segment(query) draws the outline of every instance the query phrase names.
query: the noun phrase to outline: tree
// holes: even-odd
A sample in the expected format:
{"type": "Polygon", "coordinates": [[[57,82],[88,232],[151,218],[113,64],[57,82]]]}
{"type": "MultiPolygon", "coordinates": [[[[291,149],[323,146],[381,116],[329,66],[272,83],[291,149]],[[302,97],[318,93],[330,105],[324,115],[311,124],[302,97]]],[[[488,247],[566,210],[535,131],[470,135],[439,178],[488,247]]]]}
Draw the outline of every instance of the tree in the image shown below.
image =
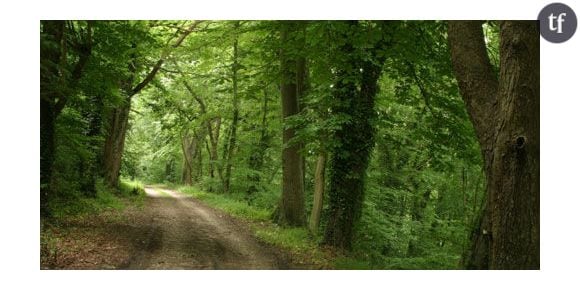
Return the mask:
{"type": "MultiPolygon", "coordinates": [[[[280,224],[295,226],[304,226],[306,222],[303,174],[303,161],[299,151],[301,146],[294,139],[296,129],[285,127],[283,131],[282,170],[282,196],[280,202],[279,211],[277,219],[280,224]]],[[[281,82],[280,87],[282,102],[282,116],[284,120],[299,113],[296,52],[298,49],[295,38],[297,23],[293,22],[281,22],[280,35],[281,46],[280,57],[281,82]]]]}
{"type": "MultiPolygon", "coordinates": [[[[195,191],[230,192],[216,200],[261,220],[268,211],[281,226],[307,227],[317,240],[375,269],[455,269],[463,252],[466,268],[528,268],[537,256],[537,192],[539,141],[537,50],[529,22],[486,22],[404,21],[208,21],[196,26],[198,21],[41,21],[41,206],[63,213],[108,202],[107,192],[125,194],[123,175],[147,184],[182,183],[184,188],[195,185],[195,191]],[[472,249],[467,252],[469,236],[473,229],[472,249]],[[486,181],[489,198],[484,200],[486,181]]],[[[294,229],[297,238],[308,236],[305,228],[294,229]]]]}
{"type": "Polygon", "coordinates": [[[332,108],[333,113],[339,120],[340,126],[334,133],[333,139],[334,145],[330,150],[329,183],[329,216],[323,243],[339,248],[348,250],[352,248],[353,228],[360,217],[364,194],[364,187],[366,171],[374,145],[374,136],[375,130],[372,124],[375,114],[374,110],[375,96],[378,91],[378,82],[386,56],[384,50],[387,44],[386,29],[388,24],[384,22],[371,23],[366,27],[356,21],[351,21],[342,25],[339,37],[343,38],[337,52],[336,77],[336,82],[333,88],[333,96],[335,104],[332,108]],[[371,48],[368,56],[360,47],[366,47],[355,41],[360,39],[356,33],[361,33],[366,28],[374,36],[375,42],[370,44],[371,48]]]}
{"type": "Polygon", "coordinates": [[[92,49],[92,23],[88,21],[84,29],[79,27],[77,32],[73,22],[61,21],[41,21],[41,68],[40,73],[41,83],[40,106],[40,181],[41,187],[40,192],[41,216],[50,216],[47,206],[51,193],[50,185],[52,176],[52,168],[55,157],[55,142],[54,138],[55,128],[55,121],[66,105],[68,101],[76,92],[76,86],[81,78],[92,49]],[[70,64],[68,59],[78,57],[75,63],[70,64]],[[76,56],[70,56],[69,51],[76,52],[76,56]]]}
{"type": "Polygon", "coordinates": [[[233,25],[234,40],[233,41],[233,51],[231,71],[232,81],[232,90],[233,112],[232,123],[230,128],[228,141],[224,157],[226,165],[223,180],[223,189],[226,193],[230,192],[231,175],[233,162],[234,153],[237,145],[237,134],[240,110],[240,101],[238,93],[239,78],[239,71],[241,67],[239,61],[239,36],[240,22],[236,21],[233,25]]]}
{"type": "Polygon", "coordinates": [[[133,57],[129,64],[129,74],[126,80],[124,80],[122,87],[122,95],[125,96],[120,106],[114,109],[110,116],[108,126],[108,132],[105,143],[103,158],[103,169],[105,180],[110,186],[117,187],[120,174],[121,162],[124,146],[126,133],[128,128],[129,112],[131,108],[131,99],[149,84],[155,77],[161,68],[172,49],[178,48],[188,35],[191,34],[200,21],[195,21],[184,30],[171,46],[163,51],[160,58],[141,81],[134,85],[137,74],[136,69],[138,65],[133,57]]]}
{"type": "Polygon", "coordinates": [[[309,227],[311,233],[317,233],[320,221],[323,205],[325,186],[326,155],[324,152],[321,152],[317,159],[315,173],[315,186],[314,191],[313,204],[310,218],[309,227]]]}
{"type": "Polygon", "coordinates": [[[182,137],[182,148],[184,160],[183,159],[182,176],[181,183],[192,186],[194,179],[199,179],[199,174],[201,170],[201,166],[199,164],[194,165],[195,160],[201,161],[201,156],[200,152],[203,138],[205,138],[204,131],[204,127],[192,133],[186,131],[182,137]]]}
{"type": "Polygon", "coordinates": [[[487,53],[481,21],[450,21],[448,25],[448,37],[454,71],[471,119],[474,125],[481,148],[487,182],[487,203],[479,222],[472,235],[472,246],[464,261],[466,268],[483,269],[539,269],[539,175],[540,171],[539,158],[539,99],[540,89],[539,64],[540,58],[538,25],[536,21],[500,21],[500,70],[498,78],[494,72],[487,53]]]}

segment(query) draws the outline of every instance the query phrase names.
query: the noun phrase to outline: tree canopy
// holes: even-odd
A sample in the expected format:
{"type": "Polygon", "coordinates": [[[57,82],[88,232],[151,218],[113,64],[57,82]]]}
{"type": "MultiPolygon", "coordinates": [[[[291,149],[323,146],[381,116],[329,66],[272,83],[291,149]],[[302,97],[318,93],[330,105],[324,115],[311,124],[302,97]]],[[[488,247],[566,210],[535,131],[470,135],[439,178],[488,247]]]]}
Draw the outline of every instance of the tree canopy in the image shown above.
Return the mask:
{"type": "MultiPolygon", "coordinates": [[[[485,118],[494,118],[495,109],[468,95],[464,81],[472,76],[468,70],[473,58],[461,60],[468,68],[458,67],[453,44],[464,43],[464,56],[471,51],[470,41],[479,41],[488,64],[485,79],[490,81],[505,99],[496,83],[506,77],[508,42],[513,33],[535,33],[494,21],[475,23],[473,39],[453,39],[453,22],[433,21],[41,21],[41,214],[50,218],[63,202],[79,198],[94,198],[101,187],[118,188],[120,178],[152,183],[183,184],[267,211],[272,221],[284,226],[306,227],[309,221],[310,238],[362,262],[369,269],[452,269],[464,266],[475,239],[474,231],[480,230],[491,186],[486,150],[500,146],[481,142],[496,123],[486,123],[485,118]]],[[[539,147],[525,160],[539,160],[539,147]]],[[[505,234],[501,223],[495,223],[494,233],[505,234]]],[[[525,261],[513,267],[535,267],[525,261]]],[[[521,142],[537,142],[531,136],[521,142]]]]}

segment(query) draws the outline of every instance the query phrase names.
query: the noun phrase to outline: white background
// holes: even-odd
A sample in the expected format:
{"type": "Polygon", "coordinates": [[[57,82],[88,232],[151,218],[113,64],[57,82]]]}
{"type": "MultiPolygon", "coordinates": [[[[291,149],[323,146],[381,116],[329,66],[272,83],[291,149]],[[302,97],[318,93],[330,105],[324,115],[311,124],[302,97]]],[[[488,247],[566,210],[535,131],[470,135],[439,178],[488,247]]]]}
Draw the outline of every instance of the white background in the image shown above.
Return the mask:
{"type": "MultiPolygon", "coordinates": [[[[103,0],[77,1],[2,1],[0,22],[0,197],[0,289],[136,289],[220,289],[224,288],[277,289],[475,289],[580,289],[579,220],[580,204],[579,137],[580,127],[578,59],[580,32],[565,43],[555,45],[541,39],[541,271],[39,271],[39,19],[376,19],[535,19],[541,9],[552,1],[515,0],[455,1],[450,0],[354,1],[320,1],[306,0],[260,1],[209,0],[203,1],[145,0],[139,1],[103,0]]],[[[574,0],[562,0],[578,13],[580,13],[580,3],[574,0]]]]}

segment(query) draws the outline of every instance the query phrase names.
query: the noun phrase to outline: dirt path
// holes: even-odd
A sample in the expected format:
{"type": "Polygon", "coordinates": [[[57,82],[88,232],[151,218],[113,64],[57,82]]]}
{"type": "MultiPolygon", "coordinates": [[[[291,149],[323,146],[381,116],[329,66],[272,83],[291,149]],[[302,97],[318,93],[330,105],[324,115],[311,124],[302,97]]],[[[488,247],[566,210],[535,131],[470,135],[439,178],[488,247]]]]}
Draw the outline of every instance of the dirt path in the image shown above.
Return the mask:
{"type": "Polygon", "coordinates": [[[138,247],[133,256],[120,268],[131,269],[278,269],[286,267],[268,246],[256,240],[245,225],[222,213],[208,207],[196,200],[175,191],[146,187],[147,198],[144,209],[136,219],[148,228],[137,231],[141,237],[134,237],[134,244],[138,247]]]}

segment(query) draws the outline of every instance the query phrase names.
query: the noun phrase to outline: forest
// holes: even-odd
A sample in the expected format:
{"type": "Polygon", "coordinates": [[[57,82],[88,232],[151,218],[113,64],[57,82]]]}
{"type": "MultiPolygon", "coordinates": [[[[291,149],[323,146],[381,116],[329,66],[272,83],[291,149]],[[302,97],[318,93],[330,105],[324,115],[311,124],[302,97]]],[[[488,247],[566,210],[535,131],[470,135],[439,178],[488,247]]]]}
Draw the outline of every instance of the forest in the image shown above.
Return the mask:
{"type": "Polygon", "coordinates": [[[537,21],[270,21],[238,20],[128,21],[42,20],[40,24],[40,269],[540,269],[540,40],[537,21]]]}

